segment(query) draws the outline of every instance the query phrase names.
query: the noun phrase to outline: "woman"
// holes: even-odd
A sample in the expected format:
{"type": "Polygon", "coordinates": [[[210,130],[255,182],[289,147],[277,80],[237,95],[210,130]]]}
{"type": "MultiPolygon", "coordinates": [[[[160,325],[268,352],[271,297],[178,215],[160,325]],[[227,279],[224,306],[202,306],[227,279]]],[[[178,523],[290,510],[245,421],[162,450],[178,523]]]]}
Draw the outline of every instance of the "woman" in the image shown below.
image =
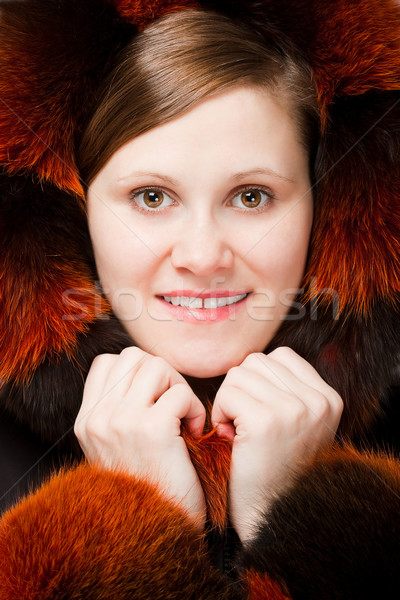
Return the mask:
{"type": "MultiPolygon", "coordinates": [[[[398,475],[396,460],[360,454],[343,442],[364,434],[382,405],[397,367],[396,248],[386,248],[396,210],[395,96],[389,92],[363,94],[368,89],[398,89],[397,53],[380,23],[380,10],[360,1],[375,44],[385,38],[388,49],[375,70],[317,70],[328,26],[314,31],[316,45],[308,49],[314,67],[324,134],[316,155],[316,95],[299,49],[275,30],[285,27],[302,47],[297,18],[271,6],[251,8],[246,26],[196,10],[182,11],[148,25],[139,36],[108,6],[47,15],[32,1],[29,20],[19,7],[4,6],[6,52],[30,40],[31,56],[41,61],[48,41],[39,32],[63,31],[59,59],[68,50],[69,68],[77,64],[68,36],[89,10],[104,56],[93,56],[78,79],[85,82],[82,98],[71,85],[77,74],[52,93],[53,116],[65,101],[72,111],[60,137],[56,123],[20,150],[26,120],[13,90],[18,128],[8,147],[4,215],[24,231],[23,240],[36,246],[19,250],[25,265],[26,297],[37,294],[43,314],[39,327],[23,298],[14,300],[10,267],[7,281],[10,322],[4,374],[11,384],[2,389],[7,412],[16,412],[42,439],[55,440],[68,430],[80,408],[74,429],[89,464],[53,477],[49,483],[4,515],[1,532],[2,597],[378,598],[374,583],[379,576],[379,594],[397,582],[398,475]],[[108,319],[91,289],[81,253],[91,256],[75,194],[79,191],[74,159],[87,186],[87,215],[96,268],[106,298],[129,336],[108,319]],[[362,126],[358,101],[367,113],[379,110],[390,147],[381,148],[380,163],[366,182],[372,160],[370,133],[353,155],[346,145],[362,126]],[[42,187],[13,174],[22,164],[68,191],[59,193],[47,183],[54,204],[45,201],[42,187]],[[15,195],[22,197],[29,187],[33,209],[15,220],[15,195]],[[205,422],[204,395],[214,404],[207,409],[216,434],[200,437],[205,422]],[[390,544],[391,557],[371,555],[371,529],[374,543],[390,544]],[[327,160],[336,157],[346,163],[350,175],[336,175],[327,160]],[[21,321],[31,344],[16,354],[14,337],[21,336],[21,321]],[[369,215],[378,176],[383,196],[375,201],[374,217],[380,216],[380,228],[369,215]],[[213,567],[219,565],[241,582],[239,589],[213,567]],[[95,95],[94,64],[99,77],[107,76],[95,95]],[[52,142],[48,155],[37,153],[43,141],[52,142]],[[357,257],[360,268],[372,265],[361,278],[352,261],[357,257]],[[62,382],[75,384],[67,403],[62,382]],[[38,267],[53,283],[38,283],[38,267]],[[83,395],[77,379],[89,371],[83,395]],[[372,236],[383,257],[365,243],[372,236]],[[216,547],[230,530],[223,554],[216,547]],[[79,150],[68,153],[72,133],[79,150]],[[345,402],[337,443],[331,448],[345,402]],[[359,223],[354,243],[347,230],[359,223]],[[376,267],[386,268],[384,284],[376,267]],[[385,353],[384,373],[377,366],[385,353]],[[50,398],[50,407],[35,398],[50,398]]],[[[136,6],[115,3],[123,18],[143,24],[136,6]]],[[[344,17],[344,7],[333,5],[332,28],[344,17]]],[[[4,254],[7,266],[17,237],[12,231],[4,254]]],[[[398,22],[398,10],[390,2],[381,11],[398,22]]],[[[361,12],[347,7],[347,17],[359,20],[361,12]]]]}

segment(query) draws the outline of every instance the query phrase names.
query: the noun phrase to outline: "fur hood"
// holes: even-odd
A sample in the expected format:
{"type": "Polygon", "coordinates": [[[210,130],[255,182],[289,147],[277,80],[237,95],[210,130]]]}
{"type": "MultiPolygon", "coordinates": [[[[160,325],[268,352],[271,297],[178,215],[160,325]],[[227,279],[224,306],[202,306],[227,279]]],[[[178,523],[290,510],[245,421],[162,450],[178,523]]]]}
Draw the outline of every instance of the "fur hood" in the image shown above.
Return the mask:
{"type": "Polygon", "coordinates": [[[75,143],[92,108],[99,86],[128,40],[151,20],[170,11],[192,6],[218,11],[247,24],[263,37],[273,27],[295,44],[311,66],[320,104],[322,131],[315,164],[315,219],[303,292],[293,306],[293,320],[285,321],[267,350],[287,344],[313,365],[324,379],[340,393],[346,403],[340,433],[346,436],[361,435],[381,410],[399,364],[400,218],[400,5],[394,0],[258,0],[207,1],[153,0],[142,4],[134,0],[22,0],[0,3],[0,159],[2,164],[0,191],[0,380],[5,383],[3,402],[9,410],[45,439],[53,441],[71,429],[80,404],[84,379],[94,357],[103,352],[116,352],[133,343],[111,312],[97,287],[85,215],[83,188],[75,162],[75,143]]]}

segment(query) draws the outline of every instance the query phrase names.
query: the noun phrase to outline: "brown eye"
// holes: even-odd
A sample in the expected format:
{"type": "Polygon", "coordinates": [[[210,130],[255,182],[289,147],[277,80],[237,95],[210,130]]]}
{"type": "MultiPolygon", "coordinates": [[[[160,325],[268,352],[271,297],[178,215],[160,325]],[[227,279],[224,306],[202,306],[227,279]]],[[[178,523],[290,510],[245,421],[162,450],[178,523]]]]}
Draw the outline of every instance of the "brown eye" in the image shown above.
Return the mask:
{"type": "Polygon", "coordinates": [[[174,205],[174,200],[164,191],[160,189],[147,187],[140,190],[132,191],[130,196],[132,205],[137,207],[141,211],[149,214],[154,213],[160,213],[170,206],[174,205]]]}
{"type": "Polygon", "coordinates": [[[258,207],[262,200],[262,191],[255,189],[251,190],[243,191],[240,196],[240,199],[243,205],[248,208],[258,207]]]}
{"type": "Polygon", "coordinates": [[[156,208],[160,206],[164,200],[164,195],[162,191],[156,190],[145,190],[143,193],[143,200],[146,206],[150,207],[151,208],[156,208]]]}
{"type": "Polygon", "coordinates": [[[232,206],[244,210],[245,208],[248,212],[252,210],[258,209],[259,211],[268,209],[273,203],[275,198],[272,192],[269,191],[262,188],[254,187],[255,188],[248,187],[238,191],[233,197],[231,201],[232,206]]]}
{"type": "Polygon", "coordinates": [[[263,199],[263,194],[265,197],[265,193],[260,190],[247,190],[240,194],[240,199],[243,205],[247,208],[253,208],[257,207],[261,203],[263,199]]]}

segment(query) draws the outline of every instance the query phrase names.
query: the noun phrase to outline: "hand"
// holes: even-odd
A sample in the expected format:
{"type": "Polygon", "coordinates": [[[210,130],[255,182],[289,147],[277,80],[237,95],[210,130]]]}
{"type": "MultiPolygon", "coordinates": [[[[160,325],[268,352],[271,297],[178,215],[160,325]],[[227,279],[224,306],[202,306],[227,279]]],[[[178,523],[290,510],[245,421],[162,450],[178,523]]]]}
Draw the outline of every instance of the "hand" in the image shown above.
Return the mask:
{"type": "Polygon", "coordinates": [[[266,512],[273,498],[289,485],[294,474],[304,460],[312,456],[320,449],[333,441],[343,409],[343,403],[340,397],[319,375],[312,366],[290,349],[281,347],[267,355],[261,354],[251,354],[237,367],[230,369],[216,396],[212,413],[212,421],[219,434],[233,441],[229,495],[230,519],[242,542],[249,540],[254,533],[261,516],[266,512]]]}
{"type": "Polygon", "coordinates": [[[158,484],[165,493],[183,506],[199,527],[203,528],[206,513],[204,496],[200,482],[190,459],[186,445],[181,435],[181,420],[185,419],[187,427],[192,434],[201,436],[205,419],[205,409],[181,375],[163,359],[149,354],[135,347],[123,349],[120,355],[100,355],[94,360],[86,381],[82,405],[75,423],[75,433],[88,461],[109,468],[123,469],[158,484]]]}

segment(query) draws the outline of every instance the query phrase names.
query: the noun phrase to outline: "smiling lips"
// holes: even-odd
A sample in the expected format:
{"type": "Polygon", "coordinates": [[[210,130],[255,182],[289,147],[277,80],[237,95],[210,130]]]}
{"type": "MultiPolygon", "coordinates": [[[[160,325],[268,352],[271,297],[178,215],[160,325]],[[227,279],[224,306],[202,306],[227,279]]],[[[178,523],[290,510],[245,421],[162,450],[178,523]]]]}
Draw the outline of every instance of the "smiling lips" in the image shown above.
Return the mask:
{"type": "Polygon", "coordinates": [[[248,295],[246,294],[241,294],[232,296],[218,297],[210,297],[204,298],[193,296],[163,296],[164,300],[175,306],[189,307],[195,309],[213,309],[237,303],[248,295]]]}
{"type": "Polygon", "coordinates": [[[171,292],[158,296],[168,310],[180,320],[196,323],[215,322],[229,318],[245,301],[249,294],[248,292],[238,293],[238,291],[232,292],[222,290],[197,293],[191,290],[184,290],[171,292]]]}

